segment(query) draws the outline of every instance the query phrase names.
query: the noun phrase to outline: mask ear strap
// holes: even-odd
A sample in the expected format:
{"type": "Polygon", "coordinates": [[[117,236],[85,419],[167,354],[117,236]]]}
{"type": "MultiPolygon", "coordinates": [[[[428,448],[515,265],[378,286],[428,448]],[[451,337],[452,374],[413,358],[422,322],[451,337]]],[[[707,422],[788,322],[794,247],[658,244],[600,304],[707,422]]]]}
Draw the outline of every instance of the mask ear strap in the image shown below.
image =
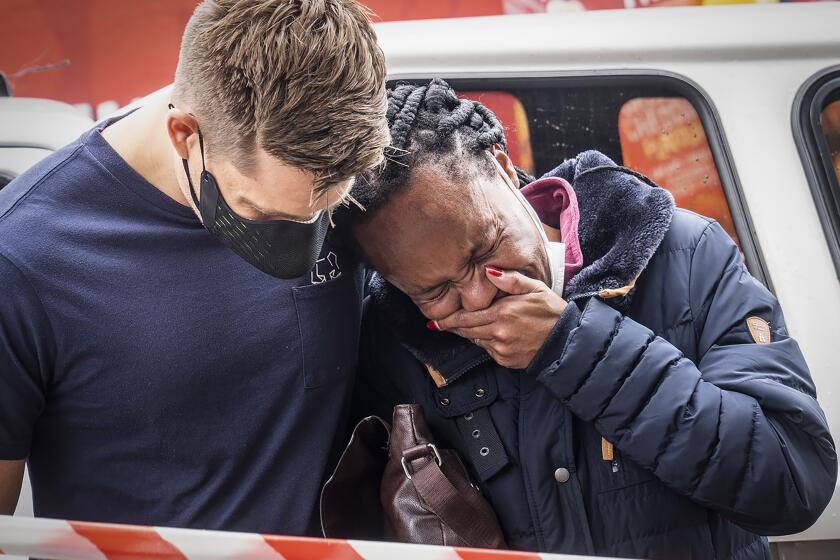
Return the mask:
{"type": "Polygon", "coordinates": [[[202,165],[202,172],[206,172],[204,149],[204,147],[203,136],[199,127],[198,132],[199,140],[201,157],[202,165]]]}
{"type": "Polygon", "coordinates": [[[495,166],[497,171],[501,176],[504,181],[509,188],[514,191],[518,191],[518,190],[509,177],[496,158],[490,153],[490,158],[495,166]]]}
{"type": "MultiPolygon", "coordinates": [[[[191,180],[190,171],[188,161],[186,158],[182,158],[182,162],[188,182],[191,196],[196,207],[200,209],[200,204],[191,180]]],[[[202,162],[202,167],[205,172],[206,170],[204,163],[204,153],[202,136],[199,129],[199,137],[202,162]]],[[[175,107],[172,103],[168,103],[168,109],[175,109],[175,107]]]]}
{"type": "MultiPolygon", "coordinates": [[[[202,162],[202,171],[206,171],[203,136],[199,127],[197,133],[198,131],[201,158],[202,162]]],[[[170,109],[175,109],[175,105],[169,102],[168,107],[170,109]]],[[[189,113],[190,115],[194,117],[193,113],[189,113]]],[[[186,169],[186,160],[184,160],[185,164],[186,169]]]]}

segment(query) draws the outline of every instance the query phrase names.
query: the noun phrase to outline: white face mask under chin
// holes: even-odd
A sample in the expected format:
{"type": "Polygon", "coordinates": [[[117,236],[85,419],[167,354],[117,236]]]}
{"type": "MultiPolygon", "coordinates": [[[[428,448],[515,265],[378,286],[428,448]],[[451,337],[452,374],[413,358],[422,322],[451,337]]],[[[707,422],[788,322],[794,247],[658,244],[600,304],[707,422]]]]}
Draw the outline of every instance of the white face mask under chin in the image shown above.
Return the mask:
{"type": "Polygon", "coordinates": [[[547,241],[546,250],[549,260],[552,278],[552,282],[551,287],[554,292],[561,297],[563,297],[565,269],[565,244],[562,242],[557,242],[547,241]]]}
{"type": "Polygon", "coordinates": [[[503,179],[530,216],[541,238],[545,252],[549,262],[549,267],[550,279],[549,284],[553,292],[563,298],[565,268],[565,244],[561,242],[553,242],[548,239],[542,224],[533,208],[521,192],[512,183],[510,179],[496,159],[492,158],[497,168],[503,179]]]}

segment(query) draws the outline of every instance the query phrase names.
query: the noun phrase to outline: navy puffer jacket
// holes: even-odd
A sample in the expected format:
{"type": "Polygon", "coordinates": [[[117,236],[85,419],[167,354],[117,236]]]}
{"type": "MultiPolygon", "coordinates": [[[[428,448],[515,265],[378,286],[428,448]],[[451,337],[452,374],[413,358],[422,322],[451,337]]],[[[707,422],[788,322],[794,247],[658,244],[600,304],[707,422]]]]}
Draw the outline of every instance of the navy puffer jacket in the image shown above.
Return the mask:
{"type": "Polygon", "coordinates": [[[811,377],[797,343],[789,336],[775,296],[749,274],[734,243],[716,222],[674,207],[670,194],[619,168],[598,152],[586,152],[551,172],[573,184],[581,209],[580,236],[585,268],[567,285],[566,297],[571,303],[528,370],[514,371],[497,366],[481,349],[448,333],[430,333],[412,302],[379,277],[372,278],[363,332],[361,366],[355,405],[357,412],[387,416],[393,403],[420,402],[440,443],[457,449],[470,465],[482,491],[495,508],[511,549],[662,559],[769,559],[766,535],[793,533],[811,526],[828,503],[836,480],[836,453],[811,377]],[[755,326],[770,324],[769,341],[755,326]],[[476,438],[471,422],[481,422],[482,433],[476,438]]]}

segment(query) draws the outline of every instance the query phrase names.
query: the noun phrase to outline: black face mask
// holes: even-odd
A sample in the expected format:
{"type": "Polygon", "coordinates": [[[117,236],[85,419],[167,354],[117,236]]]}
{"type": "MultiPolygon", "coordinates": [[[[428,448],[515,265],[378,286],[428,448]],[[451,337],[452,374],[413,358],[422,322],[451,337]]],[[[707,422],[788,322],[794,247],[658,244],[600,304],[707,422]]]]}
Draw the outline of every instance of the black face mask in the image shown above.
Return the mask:
{"type": "Polygon", "coordinates": [[[200,202],[197,196],[191,180],[187,159],[182,159],[192,198],[201,215],[205,228],[215,237],[251,265],[272,276],[286,279],[298,277],[311,270],[319,256],[328,230],[329,220],[327,212],[321,211],[313,220],[306,222],[287,220],[251,220],[240,217],[229,207],[219,190],[215,178],[205,169],[203,139],[199,130],[199,138],[202,161],[202,170],[200,182],[200,202]]]}

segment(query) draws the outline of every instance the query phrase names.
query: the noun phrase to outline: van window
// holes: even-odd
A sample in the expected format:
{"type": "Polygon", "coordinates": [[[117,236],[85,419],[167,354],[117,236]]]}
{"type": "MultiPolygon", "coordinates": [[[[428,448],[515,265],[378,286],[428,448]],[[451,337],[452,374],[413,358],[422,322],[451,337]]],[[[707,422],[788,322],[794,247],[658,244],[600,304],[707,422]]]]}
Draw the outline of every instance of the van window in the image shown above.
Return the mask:
{"type": "Polygon", "coordinates": [[[840,67],[834,67],[817,74],[807,81],[800,90],[794,102],[793,120],[794,136],[809,183],[837,273],[840,278],[840,67]]]}
{"type": "Polygon", "coordinates": [[[519,99],[510,93],[502,91],[463,91],[458,93],[459,97],[475,100],[480,102],[494,112],[505,128],[505,136],[509,155],[516,165],[532,174],[535,172],[531,140],[529,132],[528,114],[519,99]]]}
{"type": "Polygon", "coordinates": [[[461,91],[460,95],[482,102],[495,112],[505,126],[510,155],[516,164],[534,174],[541,175],[565,160],[587,149],[597,149],[618,163],[639,171],[673,194],[678,206],[692,210],[717,220],[740,246],[740,240],[701,117],[688,98],[655,88],[596,87],[514,88],[509,90],[461,91]]]}
{"type": "Polygon", "coordinates": [[[835,189],[840,182],[840,98],[826,105],[821,114],[821,128],[826,140],[827,148],[826,157],[828,157],[836,178],[835,189]]]}
{"type": "Polygon", "coordinates": [[[737,244],[738,239],[733,220],[701,120],[690,101],[681,97],[640,98],[627,101],[620,110],[618,127],[623,160],[625,165],[643,173],[668,190],[674,195],[677,205],[716,219],[737,244]]]}

